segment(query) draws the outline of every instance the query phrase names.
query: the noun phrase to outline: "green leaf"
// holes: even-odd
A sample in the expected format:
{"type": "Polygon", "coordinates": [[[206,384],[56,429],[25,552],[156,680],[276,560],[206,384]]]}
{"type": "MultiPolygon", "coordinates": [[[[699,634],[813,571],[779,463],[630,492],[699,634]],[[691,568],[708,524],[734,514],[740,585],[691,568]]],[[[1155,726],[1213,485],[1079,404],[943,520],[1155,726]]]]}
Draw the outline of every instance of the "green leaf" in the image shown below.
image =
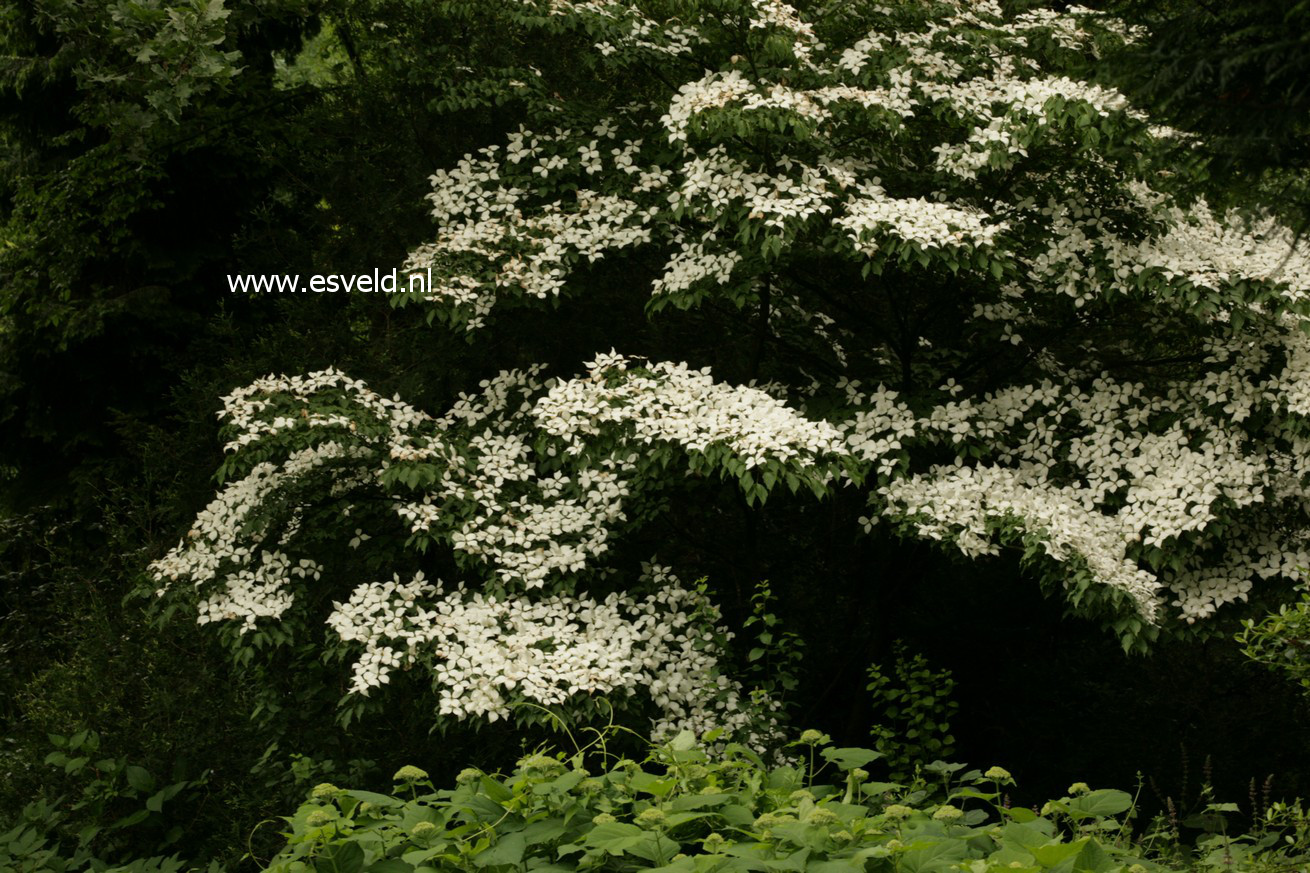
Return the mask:
{"type": "Polygon", "coordinates": [[[158,812],[162,811],[163,804],[174,797],[190,784],[186,782],[179,782],[167,786],[156,793],[149,798],[146,803],[147,810],[158,812]]]}
{"type": "Polygon", "coordinates": [[[1004,826],[1002,830],[1003,839],[1007,842],[1028,849],[1045,845],[1050,842],[1053,836],[1053,829],[1049,821],[1043,820],[1029,823],[1016,822],[1004,826]]]}
{"type": "Polygon", "coordinates": [[[584,842],[589,847],[601,850],[613,855],[619,855],[636,845],[645,837],[646,832],[634,824],[619,822],[609,822],[595,826],[586,836],[584,842]]]}
{"type": "Polygon", "coordinates": [[[128,783],[134,790],[144,793],[148,793],[154,790],[155,784],[154,777],[145,768],[134,765],[129,765],[126,769],[126,776],[128,783]]]}
{"type": "Polygon", "coordinates": [[[968,853],[967,844],[962,841],[952,840],[944,840],[925,844],[916,843],[901,856],[899,869],[905,873],[935,873],[948,870],[957,862],[964,859],[968,853]]]}
{"type": "Polygon", "coordinates": [[[361,790],[348,790],[343,793],[358,800],[372,803],[378,806],[394,806],[400,803],[396,798],[378,793],[361,790]]]}
{"type": "Polygon", "coordinates": [[[346,842],[328,845],[315,861],[314,868],[317,873],[359,873],[363,870],[364,858],[364,851],[359,844],[352,842],[346,842]]]}
{"type": "Polygon", "coordinates": [[[867,749],[855,747],[843,747],[841,748],[826,748],[822,750],[821,755],[824,759],[835,764],[842,770],[852,770],[863,766],[881,757],[880,753],[867,749]]]}
{"type": "Polygon", "coordinates": [[[564,818],[552,817],[529,825],[520,832],[526,844],[531,845],[553,841],[563,835],[567,826],[564,818]]]}
{"type": "Polygon", "coordinates": [[[725,794],[689,795],[672,799],[669,805],[674,811],[682,811],[699,809],[707,807],[719,806],[735,799],[735,795],[725,794]]]}
{"type": "Polygon", "coordinates": [[[367,873],[413,873],[414,866],[411,864],[399,859],[383,859],[370,864],[367,869],[367,873]]]}
{"type": "Polygon", "coordinates": [[[585,778],[585,774],[579,770],[570,770],[547,785],[551,793],[560,794],[566,794],[571,791],[585,778]]]}
{"type": "Polygon", "coordinates": [[[1132,807],[1132,796],[1123,791],[1114,789],[1100,789],[1073,799],[1068,804],[1071,813],[1078,817],[1107,816],[1117,815],[1126,811],[1132,807]]]}
{"type": "Polygon", "coordinates": [[[133,813],[116,821],[109,826],[111,830],[115,830],[130,827],[139,823],[149,818],[150,810],[138,810],[133,813]]]}
{"type": "Polygon", "coordinates": [[[661,834],[647,833],[627,850],[627,854],[649,861],[655,864],[669,861],[679,850],[679,844],[661,834]]]}
{"type": "Polygon", "coordinates": [[[865,866],[864,861],[857,861],[852,858],[844,858],[813,862],[806,867],[807,873],[863,873],[865,866]]]}
{"type": "Polygon", "coordinates": [[[1073,862],[1073,873],[1107,873],[1118,868],[1107,852],[1094,839],[1087,842],[1073,862]]]}
{"type": "Polygon", "coordinates": [[[481,867],[507,865],[518,865],[522,860],[527,844],[524,834],[520,832],[515,832],[502,837],[488,849],[473,857],[473,861],[476,866],[481,867]]]}
{"type": "Polygon", "coordinates": [[[673,778],[660,778],[646,772],[637,772],[632,778],[630,783],[634,790],[647,793],[657,797],[664,797],[677,786],[677,780],[673,778]]]}
{"type": "Polygon", "coordinates": [[[497,803],[502,804],[512,799],[513,793],[498,781],[488,776],[483,775],[479,781],[484,791],[489,798],[497,803]]]}
{"type": "Polygon", "coordinates": [[[1040,846],[1034,846],[1026,847],[1042,867],[1053,867],[1066,859],[1076,856],[1081,852],[1088,838],[1083,839],[1069,843],[1058,843],[1040,846]]]}

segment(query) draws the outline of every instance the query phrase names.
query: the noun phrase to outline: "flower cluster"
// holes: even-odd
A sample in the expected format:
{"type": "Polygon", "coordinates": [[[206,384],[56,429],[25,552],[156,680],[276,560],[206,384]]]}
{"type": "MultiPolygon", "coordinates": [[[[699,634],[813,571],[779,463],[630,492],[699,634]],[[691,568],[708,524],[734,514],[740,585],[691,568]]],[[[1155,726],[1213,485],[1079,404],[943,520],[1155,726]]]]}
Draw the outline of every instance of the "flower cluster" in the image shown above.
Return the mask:
{"type": "Polygon", "coordinates": [[[916,198],[901,199],[889,197],[876,180],[859,184],[860,198],[847,201],[844,214],[834,222],[847,231],[856,250],[871,256],[879,249],[878,237],[888,233],[924,248],[933,248],[948,245],[991,246],[998,233],[1007,229],[1004,222],[988,223],[988,216],[978,208],[916,198]]]}
{"type": "Polygon", "coordinates": [[[564,438],[572,451],[579,451],[585,439],[612,425],[624,425],[626,441],[634,447],[658,441],[674,443],[691,452],[703,452],[714,443],[725,446],[750,469],[771,459],[794,463],[801,468],[813,464],[818,457],[836,452],[841,442],[839,432],[827,423],[808,420],[778,399],[754,388],[729,386],[714,380],[707,369],[693,371],[684,364],[657,363],[635,368],[630,360],[612,352],[589,363],[589,377],[556,384],[535,406],[534,415],[544,431],[564,438]]]}
{"type": "MultiPolygon", "coordinates": [[[[717,458],[750,469],[769,462],[807,467],[842,448],[840,433],[829,424],[809,420],[759,389],[726,385],[682,364],[656,363],[642,366],[616,353],[598,357],[580,378],[545,382],[537,369],[504,372],[482,383],[480,395],[465,395],[440,419],[375,393],[333,369],[303,377],[268,377],[228,396],[223,414],[236,437],[229,445],[237,453],[296,428],[321,442],[290,453],[281,464],[266,460],[229,486],[197,517],[190,535],[151,568],[164,587],[185,579],[203,592],[202,620],[233,619],[250,629],[261,618],[280,618],[292,602],[294,579],[322,573],[319,563],[261,549],[271,531],[281,531],[278,548],[286,548],[299,531],[299,493],[314,489],[303,480],[317,473],[321,491],[335,498],[363,488],[394,491],[393,509],[412,534],[448,544],[465,562],[505,584],[528,590],[587,571],[608,551],[611,535],[627,521],[626,503],[653,475],[636,462],[656,442],[699,457],[715,449],[717,458]],[[430,471],[422,486],[406,478],[411,468],[430,471]],[[269,514],[291,505],[290,517],[269,514]]],[[[361,545],[370,535],[352,525],[352,544],[361,545]]]]}
{"type": "Polygon", "coordinates": [[[688,729],[699,735],[716,726],[732,731],[744,725],[740,688],[718,671],[719,643],[731,635],[713,625],[718,612],[701,595],[680,585],[664,567],[647,567],[647,575],[660,581],[657,590],[645,597],[611,594],[602,599],[556,595],[534,599],[505,599],[430,583],[419,573],[409,580],[360,585],[346,602],[337,603],[327,623],[346,642],[360,644],[364,650],[354,665],[352,692],[365,695],[389,681],[394,671],[422,664],[430,670],[437,688],[439,713],[458,719],[478,717],[493,721],[511,716],[514,703],[528,701],[543,705],[564,704],[577,695],[648,696],[662,714],[653,725],[652,735],[664,738],[688,729]]]}
{"type": "MultiPolygon", "coordinates": [[[[293,560],[278,548],[266,549],[270,528],[250,523],[267,501],[307,476],[337,462],[335,475],[329,468],[330,483],[354,474],[364,454],[331,441],[293,453],[281,466],[270,463],[258,464],[249,474],[225,487],[216,498],[197,516],[186,536],[174,549],[151,565],[151,572],[164,586],[158,593],[162,594],[171,583],[186,579],[205,594],[199,605],[199,623],[233,619],[240,622],[243,632],[252,629],[259,618],[280,618],[293,603],[293,580],[319,577],[323,568],[311,559],[293,560]]],[[[299,523],[295,515],[285,521],[287,536],[293,535],[299,523]]]]}

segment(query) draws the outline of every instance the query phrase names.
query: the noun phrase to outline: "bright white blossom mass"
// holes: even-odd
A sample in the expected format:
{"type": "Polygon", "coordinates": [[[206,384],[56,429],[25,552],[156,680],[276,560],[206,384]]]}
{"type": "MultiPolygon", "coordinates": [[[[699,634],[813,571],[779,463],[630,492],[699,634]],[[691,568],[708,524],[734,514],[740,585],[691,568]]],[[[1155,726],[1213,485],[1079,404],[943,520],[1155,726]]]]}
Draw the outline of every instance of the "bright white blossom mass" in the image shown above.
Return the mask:
{"type": "Polygon", "coordinates": [[[588,115],[551,102],[527,125],[431,177],[435,237],[412,250],[405,268],[434,276],[418,301],[436,321],[475,340],[515,308],[544,309],[594,290],[602,262],[621,262],[622,292],[645,300],[649,312],[720,305],[793,354],[763,382],[720,380],[702,366],[605,353],[571,373],[511,369],[488,379],[438,417],[382,395],[336,371],[263,379],[225,398],[229,481],[174,550],[151,566],[162,590],[197,591],[200,622],[228,620],[245,633],[331,598],[328,625],[354,658],[352,693],[365,694],[415,663],[432,671],[442,715],[505,718],[517,699],[563,705],[580,695],[641,693],[657,707],[656,732],[744,723],[734,715],[744,692],[718,668],[726,654],[691,613],[713,611],[700,595],[666,579],[627,594],[587,595],[591,581],[612,578],[611,544],[661,507],[660,483],[707,474],[732,480],[755,502],[780,485],[821,494],[859,488],[869,504],[860,526],[941,542],[975,557],[1018,548],[1077,603],[1109,605],[1123,634],[1205,618],[1269,585],[1296,581],[1310,560],[1310,307],[1310,247],[1266,212],[1213,206],[1147,158],[1184,135],[1154,123],[1113,88],[1072,78],[1068,62],[1135,36],[1113,20],[1081,7],[1008,16],[991,0],[832,4],[811,10],[772,0],[744,0],[726,11],[691,2],[677,20],[662,20],[638,0],[522,0],[525,22],[589,35],[600,64],[662,71],[629,98],[588,115]],[[330,519],[361,553],[398,523],[412,549],[445,548],[470,579],[450,587],[408,571],[388,581],[341,579],[312,545],[330,519]]]}
{"type": "Polygon", "coordinates": [[[660,711],[651,733],[662,738],[690,729],[698,735],[716,727],[734,731],[747,727],[748,713],[739,688],[718,670],[719,640],[731,638],[712,624],[718,615],[704,597],[681,585],[666,568],[647,565],[643,579],[659,587],[643,599],[613,593],[601,600],[557,595],[530,600],[498,597],[459,588],[448,592],[417,574],[409,581],[395,580],[358,586],[346,603],[336,603],[327,623],[345,641],[362,643],[363,651],[353,666],[353,692],[364,695],[390,680],[392,673],[420,663],[429,665],[438,689],[438,712],[455,718],[478,717],[493,721],[511,716],[516,700],[557,706],[580,694],[647,695],[660,711]]]}

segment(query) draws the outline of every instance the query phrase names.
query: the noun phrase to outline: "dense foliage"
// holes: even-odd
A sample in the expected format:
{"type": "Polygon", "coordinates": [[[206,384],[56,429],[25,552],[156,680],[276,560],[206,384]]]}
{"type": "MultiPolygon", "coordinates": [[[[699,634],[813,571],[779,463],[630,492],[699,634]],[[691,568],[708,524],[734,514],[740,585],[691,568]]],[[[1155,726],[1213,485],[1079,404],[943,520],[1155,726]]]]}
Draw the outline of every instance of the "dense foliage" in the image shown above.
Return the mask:
{"type": "Polygon", "coordinates": [[[658,869],[678,873],[721,871],[810,871],[832,873],[859,871],[1054,871],[1112,873],[1176,870],[1288,871],[1306,863],[1310,825],[1302,808],[1271,807],[1249,834],[1224,833],[1224,814],[1234,811],[1234,804],[1210,804],[1207,833],[1192,846],[1180,841],[1176,823],[1162,818],[1134,836],[1133,799],[1127,792],[1071,785],[1066,795],[1033,809],[1009,804],[1007,791],[1014,781],[1006,769],[971,770],[937,761],[903,784],[872,781],[862,767],[879,756],[868,749],[831,747],[817,730],[790,745],[797,762],[770,766],[744,746],[729,746],[719,755],[708,755],[688,733],[653,751],[645,762],[604,758],[590,771],[583,755],[527,755],[507,776],[465,769],[454,787],[436,790],[423,770],[408,765],[396,772],[394,794],[386,795],[321,784],[290,818],[287,846],[267,867],[280,873],[314,870],[436,871],[441,869],[592,870],[658,869]]]}

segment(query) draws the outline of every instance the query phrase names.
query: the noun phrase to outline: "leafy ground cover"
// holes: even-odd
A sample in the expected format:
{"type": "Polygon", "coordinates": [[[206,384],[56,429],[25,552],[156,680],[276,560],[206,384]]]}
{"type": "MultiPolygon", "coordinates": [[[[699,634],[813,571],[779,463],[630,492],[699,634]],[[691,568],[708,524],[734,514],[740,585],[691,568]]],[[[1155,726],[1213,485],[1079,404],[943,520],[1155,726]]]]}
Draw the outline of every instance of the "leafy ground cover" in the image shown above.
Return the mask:
{"type": "Polygon", "coordinates": [[[1038,809],[1010,805],[1007,792],[1014,782],[1005,768],[967,769],[964,765],[933,762],[902,783],[872,781],[864,767],[880,756],[868,749],[833,747],[819,731],[806,731],[781,760],[770,763],[742,745],[705,746],[686,733],[653,750],[644,762],[606,755],[604,734],[574,755],[537,753],[522,758],[508,774],[463,770],[453,787],[437,788],[418,767],[400,768],[392,795],[346,789],[324,783],[287,820],[287,844],[266,868],[277,873],[327,872],[430,873],[440,870],[566,871],[651,869],[679,873],[722,871],[807,871],[814,873],[969,871],[1132,873],[1160,870],[1294,870],[1310,862],[1310,825],[1301,806],[1274,805],[1248,833],[1228,834],[1226,816],[1237,811],[1236,804],[1211,804],[1197,824],[1204,834],[1193,842],[1182,838],[1177,820],[1136,821],[1133,795],[1118,789],[1093,789],[1080,782],[1038,809]]]}

